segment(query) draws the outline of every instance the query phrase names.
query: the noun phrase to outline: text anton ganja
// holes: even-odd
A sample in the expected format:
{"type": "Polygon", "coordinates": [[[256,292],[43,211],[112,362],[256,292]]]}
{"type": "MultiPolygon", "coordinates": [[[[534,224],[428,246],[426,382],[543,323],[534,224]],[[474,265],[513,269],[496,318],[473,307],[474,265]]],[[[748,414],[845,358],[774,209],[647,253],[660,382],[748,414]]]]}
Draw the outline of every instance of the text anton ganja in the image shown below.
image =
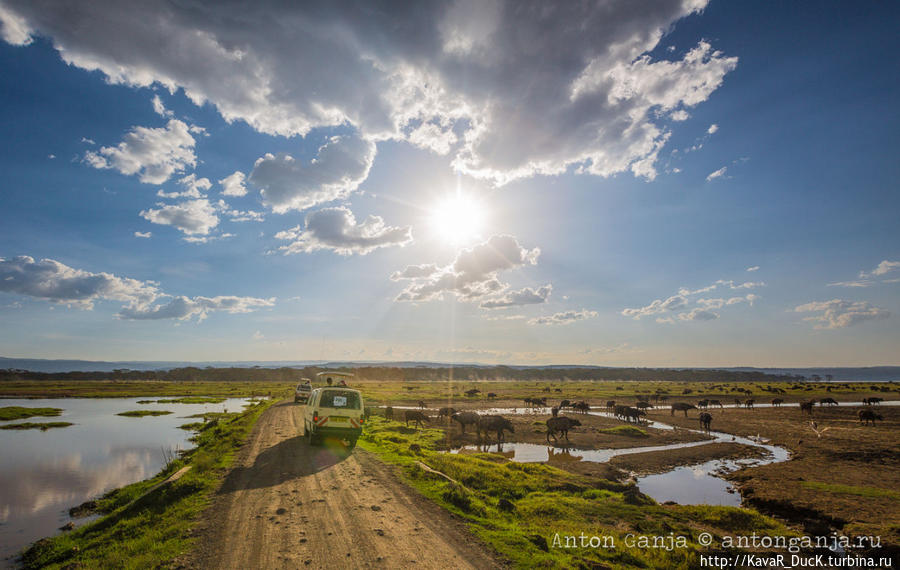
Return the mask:
{"type": "MultiPolygon", "coordinates": [[[[650,535],[626,534],[620,538],[622,544],[629,548],[653,548],[671,551],[671,550],[689,547],[688,537],[671,533],[667,535],[650,535]]],[[[589,536],[583,532],[579,535],[561,535],[557,532],[553,538],[551,546],[555,548],[598,548],[615,549],[617,545],[617,538],[611,535],[589,536]]]]}

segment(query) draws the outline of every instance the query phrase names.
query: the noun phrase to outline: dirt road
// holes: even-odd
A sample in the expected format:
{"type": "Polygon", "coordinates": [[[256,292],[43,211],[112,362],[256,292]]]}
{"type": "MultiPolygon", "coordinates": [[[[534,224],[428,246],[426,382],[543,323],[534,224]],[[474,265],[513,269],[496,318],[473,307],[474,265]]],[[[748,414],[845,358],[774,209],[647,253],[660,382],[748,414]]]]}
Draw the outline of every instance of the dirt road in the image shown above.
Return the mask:
{"type": "Polygon", "coordinates": [[[199,528],[198,548],[184,561],[185,566],[201,568],[408,568],[492,568],[501,565],[459,521],[400,482],[396,474],[373,456],[357,448],[351,455],[324,447],[309,447],[303,435],[301,406],[286,401],[270,407],[259,420],[199,528]]]}

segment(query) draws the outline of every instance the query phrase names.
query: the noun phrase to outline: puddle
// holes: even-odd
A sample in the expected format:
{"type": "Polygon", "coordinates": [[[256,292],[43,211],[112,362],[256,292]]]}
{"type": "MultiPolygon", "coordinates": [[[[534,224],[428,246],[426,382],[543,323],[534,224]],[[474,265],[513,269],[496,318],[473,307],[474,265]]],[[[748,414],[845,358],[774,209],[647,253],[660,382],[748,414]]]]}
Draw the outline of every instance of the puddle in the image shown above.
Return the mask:
{"type": "MultiPolygon", "coordinates": [[[[698,465],[678,467],[665,473],[646,476],[637,479],[637,484],[641,492],[661,503],[671,501],[681,504],[697,504],[727,506],[741,506],[741,496],[727,481],[710,474],[720,471],[723,463],[734,463],[721,460],[712,460],[698,465]]],[[[733,471],[741,466],[735,466],[733,471]]]]}
{"type": "Polygon", "coordinates": [[[543,444],[519,443],[508,443],[479,446],[465,446],[459,449],[451,450],[450,453],[475,453],[482,452],[500,454],[516,462],[549,462],[556,458],[568,457],[572,460],[604,463],[617,456],[657,451],[665,451],[707,445],[717,440],[705,440],[701,441],[655,446],[614,449],[580,449],[572,447],[556,447],[543,444]]]}

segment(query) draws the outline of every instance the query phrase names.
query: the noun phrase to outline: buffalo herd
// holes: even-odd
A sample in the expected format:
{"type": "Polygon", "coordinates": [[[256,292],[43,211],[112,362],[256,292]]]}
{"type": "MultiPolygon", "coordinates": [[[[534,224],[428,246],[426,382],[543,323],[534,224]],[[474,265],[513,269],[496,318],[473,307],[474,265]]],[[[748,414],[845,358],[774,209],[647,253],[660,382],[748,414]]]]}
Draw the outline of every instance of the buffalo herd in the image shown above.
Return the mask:
{"type": "MultiPolygon", "coordinates": [[[[463,411],[450,407],[441,407],[437,412],[437,419],[458,423],[461,433],[465,435],[467,427],[473,427],[480,441],[495,434],[498,443],[504,442],[504,432],[515,433],[511,420],[495,414],[484,415],[471,411],[463,411]]],[[[552,417],[546,420],[546,440],[558,442],[561,435],[568,443],[570,430],[583,424],[577,419],[559,414],[567,409],[586,414],[592,409],[587,401],[575,401],[564,399],[551,408],[552,417]]],[[[629,423],[642,423],[648,409],[654,409],[649,396],[637,396],[634,405],[617,404],[615,400],[605,401],[606,412],[629,423]]],[[[702,412],[698,416],[701,429],[709,434],[713,416],[708,410],[712,407],[724,408],[722,401],[714,399],[700,399],[694,404],[686,402],[674,402],[669,405],[671,415],[682,411],[687,418],[689,410],[698,409],[702,412]]],[[[883,420],[883,416],[872,409],[884,400],[879,397],[868,397],[861,401],[866,407],[858,411],[857,416],[860,424],[867,426],[883,420]]],[[[403,418],[408,428],[411,422],[416,429],[430,424],[431,420],[425,412],[426,403],[419,400],[417,408],[404,410],[403,418]]],[[[799,402],[799,413],[813,415],[814,406],[839,406],[834,398],[826,397],[816,400],[812,399],[799,402]]],[[[548,408],[547,397],[530,397],[523,400],[527,408],[548,408]]],[[[734,407],[753,410],[755,402],[753,398],[744,400],[735,399],[734,407]]],[[[394,409],[389,406],[383,409],[386,419],[394,419],[394,409]]],[[[770,401],[773,408],[781,407],[784,402],[784,398],[775,398],[770,401]]],[[[478,390],[470,390],[466,395],[472,397],[477,395],[478,390]]],[[[662,399],[657,393],[653,398],[657,403],[662,399]]],[[[490,399],[496,398],[496,393],[488,393],[490,399]]]]}

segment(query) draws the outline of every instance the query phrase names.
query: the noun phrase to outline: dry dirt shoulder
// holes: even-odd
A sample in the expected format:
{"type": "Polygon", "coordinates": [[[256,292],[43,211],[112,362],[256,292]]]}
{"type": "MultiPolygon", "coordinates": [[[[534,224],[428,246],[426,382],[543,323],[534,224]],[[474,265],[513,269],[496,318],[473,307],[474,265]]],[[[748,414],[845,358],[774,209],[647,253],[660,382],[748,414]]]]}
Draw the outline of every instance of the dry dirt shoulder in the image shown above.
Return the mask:
{"type": "Polygon", "coordinates": [[[270,408],[260,419],[200,525],[196,550],[182,562],[188,567],[209,568],[383,567],[460,568],[491,568],[503,565],[458,520],[402,483],[394,470],[358,448],[350,455],[328,447],[309,447],[303,437],[301,407],[285,401],[270,408]]]}

